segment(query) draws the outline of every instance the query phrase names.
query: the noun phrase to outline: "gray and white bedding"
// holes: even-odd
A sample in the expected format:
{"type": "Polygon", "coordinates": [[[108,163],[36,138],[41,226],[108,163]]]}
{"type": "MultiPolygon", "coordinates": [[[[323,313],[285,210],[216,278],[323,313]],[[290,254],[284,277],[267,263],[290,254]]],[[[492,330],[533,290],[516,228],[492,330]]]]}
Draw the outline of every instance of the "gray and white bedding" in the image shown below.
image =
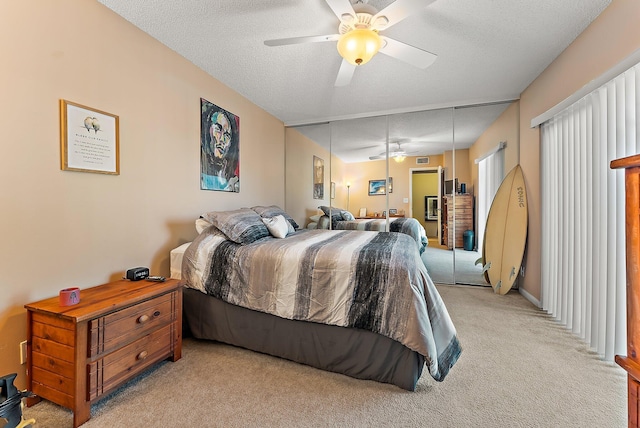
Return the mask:
{"type": "MultiPolygon", "coordinates": [[[[395,217],[389,219],[389,231],[403,233],[408,235],[414,239],[418,246],[421,255],[428,244],[425,228],[414,218],[395,217]]],[[[378,219],[365,219],[343,220],[336,220],[332,222],[332,229],[337,230],[385,231],[387,231],[387,225],[385,217],[378,219]]],[[[329,216],[322,216],[317,224],[316,228],[328,229],[330,221],[329,216]]]]}
{"type": "Polygon", "coordinates": [[[185,285],[235,305],[287,319],[300,320],[366,330],[388,337],[425,356],[425,365],[434,379],[442,381],[456,361],[461,351],[454,326],[442,300],[409,236],[401,233],[312,230],[300,230],[280,239],[267,235],[248,244],[231,241],[215,224],[200,234],[185,251],[182,267],[182,279],[185,285]]]}

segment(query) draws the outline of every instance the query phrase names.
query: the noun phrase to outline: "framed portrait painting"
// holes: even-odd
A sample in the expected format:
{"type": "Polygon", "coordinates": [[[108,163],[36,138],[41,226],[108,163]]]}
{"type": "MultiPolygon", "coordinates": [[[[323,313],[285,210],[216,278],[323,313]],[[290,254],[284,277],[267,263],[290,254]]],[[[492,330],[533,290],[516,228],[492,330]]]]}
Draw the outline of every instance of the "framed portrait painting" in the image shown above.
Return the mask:
{"type": "Polygon", "coordinates": [[[210,190],[232,192],[238,193],[240,189],[239,172],[239,130],[240,122],[239,117],[206,100],[201,97],[201,168],[200,181],[202,190],[210,190]]]}

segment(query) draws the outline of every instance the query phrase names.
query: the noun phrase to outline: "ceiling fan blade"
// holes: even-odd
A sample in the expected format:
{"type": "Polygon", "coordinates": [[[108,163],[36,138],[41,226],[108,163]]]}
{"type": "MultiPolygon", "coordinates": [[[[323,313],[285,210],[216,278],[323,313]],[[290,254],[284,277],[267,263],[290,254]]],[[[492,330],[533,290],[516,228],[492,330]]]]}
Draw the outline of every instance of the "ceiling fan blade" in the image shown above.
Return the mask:
{"type": "Polygon", "coordinates": [[[356,15],[352,5],[349,0],[325,0],[328,5],[340,21],[347,20],[350,15],[351,19],[355,19],[356,15]]]}
{"type": "Polygon", "coordinates": [[[348,85],[351,81],[353,75],[356,68],[356,66],[351,64],[343,59],[335,83],[335,87],[339,87],[348,85]]]}
{"type": "Polygon", "coordinates": [[[332,35],[312,36],[308,36],[296,37],[279,39],[267,40],[263,43],[268,46],[277,46],[297,44],[317,42],[333,41],[337,41],[341,35],[338,34],[334,34],[332,35]]]}
{"type": "Polygon", "coordinates": [[[380,156],[371,156],[370,155],[369,160],[377,160],[386,159],[386,156],[382,155],[378,155],[380,156]]]}
{"type": "Polygon", "coordinates": [[[372,17],[371,21],[374,28],[379,30],[386,29],[398,23],[410,15],[417,13],[419,11],[435,1],[436,0],[397,0],[392,3],[372,17]]]}
{"type": "Polygon", "coordinates": [[[419,68],[424,69],[428,68],[436,59],[438,56],[432,53],[409,45],[387,37],[381,36],[383,40],[384,45],[379,52],[398,59],[419,68]]]}

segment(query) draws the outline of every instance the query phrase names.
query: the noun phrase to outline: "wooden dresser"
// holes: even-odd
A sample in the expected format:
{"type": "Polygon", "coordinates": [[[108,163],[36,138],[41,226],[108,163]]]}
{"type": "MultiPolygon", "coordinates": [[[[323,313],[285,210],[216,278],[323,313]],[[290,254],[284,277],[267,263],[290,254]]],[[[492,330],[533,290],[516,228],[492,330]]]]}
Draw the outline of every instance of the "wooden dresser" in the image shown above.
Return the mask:
{"type": "Polygon", "coordinates": [[[469,194],[457,194],[455,197],[455,210],[454,207],[454,195],[445,195],[444,206],[446,211],[445,218],[446,222],[443,222],[443,235],[446,239],[445,245],[450,249],[454,248],[462,248],[464,243],[463,239],[463,235],[466,230],[473,230],[473,195],[469,194]],[[454,235],[454,212],[455,214],[455,238],[454,235]]]}
{"type": "Polygon", "coordinates": [[[638,348],[640,344],[640,154],[629,157],[611,161],[611,169],[625,168],[626,198],[626,262],[627,328],[627,357],[616,355],[616,362],[628,372],[628,427],[639,427],[640,399],[640,353],[638,348]]]}
{"type": "Polygon", "coordinates": [[[26,400],[30,406],[43,398],[72,410],[74,428],[90,419],[90,406],[92,402],[141,372],[155,363],[168,358],[175,362],[181,358],[182,340],[182,287],[178,280],[170,279],[164,282],[122,280],[90,288],[80,290],[80,303],[70,306],[60,306],[58,296],[26,305],[28,326],[27,333],[27,386],[37,397],[26,400]]]}

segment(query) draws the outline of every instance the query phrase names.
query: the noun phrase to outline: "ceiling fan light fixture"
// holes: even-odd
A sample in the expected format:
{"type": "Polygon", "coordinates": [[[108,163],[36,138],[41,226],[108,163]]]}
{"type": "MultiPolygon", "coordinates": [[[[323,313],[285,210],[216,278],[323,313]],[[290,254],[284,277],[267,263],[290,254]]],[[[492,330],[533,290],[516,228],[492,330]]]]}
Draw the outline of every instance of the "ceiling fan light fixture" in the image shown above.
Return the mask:
{"type": "Polygon", "coordinates": [[[403,162],[406,158],[406,156],[401,154],[399,155],[394,156],[394,160],[399,163],[403,162]]]}
{"type": "Polygon", "coordinates": [[[344,59],[353,65],[362,65],[366,63],[377,53],[381,46],[381,39],[376,30],[366,29],[362,29],[356,28],[342,35],[337,44],[338,51],[344,59]]]}

